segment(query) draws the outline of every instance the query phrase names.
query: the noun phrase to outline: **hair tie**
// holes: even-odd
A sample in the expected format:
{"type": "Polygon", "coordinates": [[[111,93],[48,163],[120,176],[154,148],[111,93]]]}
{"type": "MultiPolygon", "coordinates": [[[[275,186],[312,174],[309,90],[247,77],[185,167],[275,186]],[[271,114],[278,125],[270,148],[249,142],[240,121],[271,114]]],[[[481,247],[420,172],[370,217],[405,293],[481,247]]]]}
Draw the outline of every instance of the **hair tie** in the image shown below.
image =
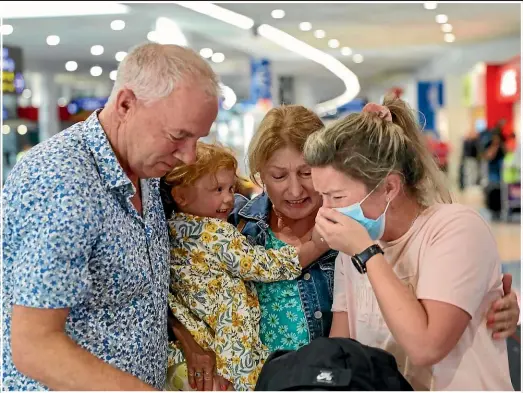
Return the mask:
{"type": "Polygon", "coordinates": [[[363,108],[362,112],[377,113],[380,118],[385,120],[388,121],[392,122],[392,115],[388,107],[373,103],[369,103],[363,108]]]}

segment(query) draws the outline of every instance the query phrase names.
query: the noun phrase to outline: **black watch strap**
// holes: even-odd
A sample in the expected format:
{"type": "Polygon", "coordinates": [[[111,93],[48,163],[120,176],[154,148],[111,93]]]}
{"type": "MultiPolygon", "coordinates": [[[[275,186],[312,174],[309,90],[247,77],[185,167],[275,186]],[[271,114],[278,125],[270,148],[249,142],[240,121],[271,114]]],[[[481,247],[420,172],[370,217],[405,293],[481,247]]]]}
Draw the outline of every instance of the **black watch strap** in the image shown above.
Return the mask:
{"type": "Polygon", "coordinates": [[[365,274],[367,271],[366,264],[370,258],[378,254],[384,254],[384,253],[380,246],[376,244],[370,246],[362,252],[353,256],[352,261],[355,267],[361,274],[365,274]]]}

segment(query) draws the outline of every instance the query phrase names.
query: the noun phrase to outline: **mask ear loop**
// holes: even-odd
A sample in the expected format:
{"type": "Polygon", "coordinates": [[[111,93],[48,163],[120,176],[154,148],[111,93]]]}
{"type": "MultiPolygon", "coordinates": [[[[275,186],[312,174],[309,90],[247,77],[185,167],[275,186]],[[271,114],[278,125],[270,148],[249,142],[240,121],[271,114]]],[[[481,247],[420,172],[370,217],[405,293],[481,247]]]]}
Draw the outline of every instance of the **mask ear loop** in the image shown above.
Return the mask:
{"type": "Polygon", "coordinates": [[[391,202],[390,197],[388,194],[386,198],[387,203],[386,207],[384,211],[383,215],[385,215],[389,207],[391,202]]]}
{"type": "Polygon", "coordinates": [[[369,192],[364,198],[364,199],[359,202],[361,205],[375,190],[382,184],[383,180],[381,181],[376,185],[374,189],[369,192]]]}
{"type": "MultiPolygon", "coordinates": [[[[362,201],[358,202],[360,203],[360,205],[376,190],[384,181],[390,174],[393,171],[389,171],[385,177],[374,187],[374,189],[369,192],[362,201]]],[[[387,196],[387,201],[389,205],[390,203],[389,196],[387,196]]],[[[388,204],[387,207],[388,209],[388,204]]]]}

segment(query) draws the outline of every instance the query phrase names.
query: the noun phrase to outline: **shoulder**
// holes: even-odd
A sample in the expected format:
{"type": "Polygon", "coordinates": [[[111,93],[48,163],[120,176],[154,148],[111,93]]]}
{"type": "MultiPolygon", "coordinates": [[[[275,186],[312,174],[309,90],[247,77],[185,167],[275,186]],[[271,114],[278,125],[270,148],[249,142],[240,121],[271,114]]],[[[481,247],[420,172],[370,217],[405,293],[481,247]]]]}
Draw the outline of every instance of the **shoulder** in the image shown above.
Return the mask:
{"type": "Polygon", "coordinates": [[[197,216],[183,213],[174,213],[168,221],[169,228],[171,229],[171,235],[174,231],[178,234],[184,236],[195,236],[199,237],[202,232],[207,232],[212,234],[236,231],[236,228],[231,224],[222,220],[214,218],[197,216]]]}
{"type": "Polygon", "coordinates": [[[18,193],[32,189],[49,190],[56,188],[60,184],[64,184],[64,190],[81,188],[91,182],[96,171],[94,162],[81,136],[82,125],[78,124],[35,146],[16,164],[6,180],[5,191],[9,194],[13,192],[18,193]]]}
{"type": "Polygon", "coordinates": [[[424,213],[426,216],[426,220],[425,225],[437,233],[444,231],[466,230],[470,230],[472,234],[484,233],[485,234],[491,234],[490,226],[482,216],[474,209],[468,206],[456,203],[451,204],[437,204],[431,207],[424,213]]]}
{"type": "Polygon", "coordinates": [[[495,263],[499,259],[498,250],[495,237],[489,225],[485,220],[477,211],[470,207],[458,204],[444,204],[431,207],[429,211],[430,216],[426,220],[420,233],[424,233],[424,241],[430,250],[434,250],[438,253],[449,253],[455,255],[461,255],[465,260],[471,256],[485,260],[490,260],[495,263]]]}
{"type": "Polygon", "coordinates": [[[83,143],[78,129],[82,126],[77,125],[34,147],[15,166],[7,178],[3,191],[3,202],[5,211],[12,212],[18,209],[25,210],[33,214],[60,206],[63,212],[79,210],[87,210],[92,202],[96,201],[93,186],[97,181],[95,165],[87,149],[83,143]]]}

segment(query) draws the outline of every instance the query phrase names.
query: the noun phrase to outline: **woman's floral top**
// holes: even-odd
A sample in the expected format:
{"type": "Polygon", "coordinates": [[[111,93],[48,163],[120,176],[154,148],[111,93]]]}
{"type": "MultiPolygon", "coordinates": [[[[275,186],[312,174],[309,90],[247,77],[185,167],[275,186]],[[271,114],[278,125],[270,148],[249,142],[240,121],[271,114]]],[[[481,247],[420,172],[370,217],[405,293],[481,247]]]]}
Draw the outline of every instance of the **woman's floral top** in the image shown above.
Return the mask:
{"type": "MultiPolygon", "coordinates": [[[[301,301],[297,280],[288,280],[271,283],[257,283],[256,286],[261,313],[260,330],[260,336],[263,343],[268,347],[270,352],[278,350],[296,350],[310,342],[306,316],[301,301]]],[[[269,229],[268,233],[269,235],[265,247],[267,249],[280,249],[288,244],[276,237],[273,231],[269,229]]]]}
{"type": "MultiPolygon", "coordinates": [[[[302,273],[295,247],[285,246],[278,250],[266,250],[261,246],[253,246],[233,225],[221,220],[175,213],[169,221],[171,258],[170,268],[171,274],[169,304],[175,316],[191,333],[201,347],[215,351],[217,373],[232,382],[236,390],[254,390],[259,373],[269,353],[267,348],[259,339],[260,309],[254,284],[247,281],[270,282],[295,279],[302,273]]],[[[175,346],[171,346],[175,354],[174,362],[183,361],[183,355],[175,346]]]]}

